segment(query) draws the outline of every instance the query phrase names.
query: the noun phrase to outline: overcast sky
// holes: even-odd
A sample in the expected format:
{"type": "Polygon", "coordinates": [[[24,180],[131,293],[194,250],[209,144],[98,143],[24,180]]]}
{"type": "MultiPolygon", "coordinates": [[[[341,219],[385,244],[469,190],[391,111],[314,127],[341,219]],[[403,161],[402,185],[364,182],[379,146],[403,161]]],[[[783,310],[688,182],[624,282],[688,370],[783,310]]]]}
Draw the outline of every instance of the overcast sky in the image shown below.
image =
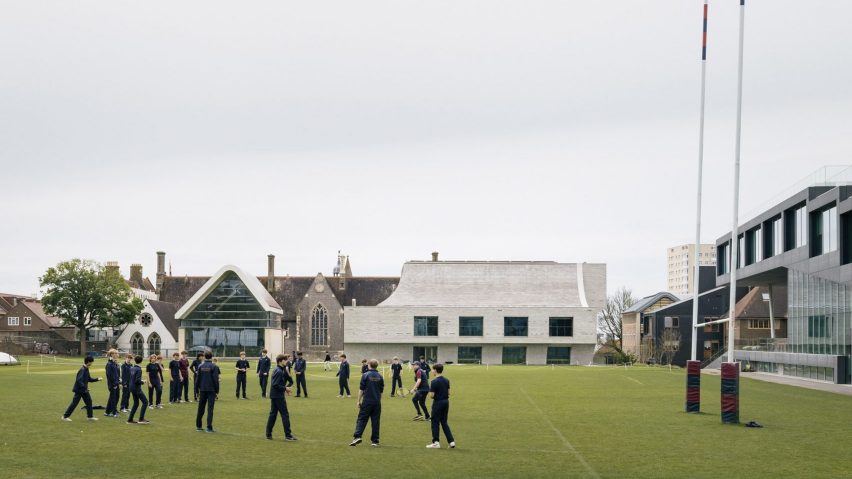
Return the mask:
{"type": "MultiPolygon", "coordinates": [[[[528,260],[606,262],[609,291],[626,284],[639,297],[665,288],[666,247],[694,241],[702,2],[697,0],[341,2],[48,2],[31,0],[0,5],[0,183],[4,187],[0,241],[0,292],[36,293],[39,277],[49,266],[74,257],[119,261],[123,272],[138,261],[153,280],[156,250],[164,250],[175,275],[209,275],[229,262],[264,276],[268,252],[277,255],[277,275],[330,274],[339,249],[350,256],[355,275],[398,275],[404,260],[428,258],[434,249],[445,259],[528,260]]],[[[852,1],[749,0],[746,15],[741,211],[749,214],[822,165],[852,163],[852,28],[852,1]]],[[[735,119],[738,1],[710,2],[703,240],[711,243],[731,227],[735,119]]]]}

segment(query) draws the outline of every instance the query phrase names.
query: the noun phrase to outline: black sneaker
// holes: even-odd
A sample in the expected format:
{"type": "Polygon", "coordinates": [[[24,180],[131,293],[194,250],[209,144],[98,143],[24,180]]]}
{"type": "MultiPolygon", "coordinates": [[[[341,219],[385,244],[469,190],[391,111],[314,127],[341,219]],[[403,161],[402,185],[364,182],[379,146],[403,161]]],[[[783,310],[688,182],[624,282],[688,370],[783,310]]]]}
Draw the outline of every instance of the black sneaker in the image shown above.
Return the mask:
{"type": "Polygon", "coordinates": [[[285,441],[297,441],[298,439],[293,436],[286,436],[285,439],[285,441]]]}
{"type": "Polygon", "coordinates": [[[273,438],[271,435],[267,435],[266,438],[268,440],[272,440],[273,438]]]}
{"type": "Polygon", "coordinates": [[[374,447],[379,447],[379,443],[377,442],[371,442],[371,446],[374,447]]]}
{"type": "Polygon", "coordinates": [[[356,446],[362,442],[362,439],[360,438],[354,438],[352,442],[351,441],[350,446],[356,446]]]}
{"type": "Polygon", "coordinates": [[[138,424],[137,421],[133,420],[129,420],[125,423],[128,424],[138,424]]]}
{"type": "Polygon", "coordinates": [[[195,431],[200,432],[204,432],[204,429],[200,427],[199,427],[195,429],[197,430],[195,431]]]}

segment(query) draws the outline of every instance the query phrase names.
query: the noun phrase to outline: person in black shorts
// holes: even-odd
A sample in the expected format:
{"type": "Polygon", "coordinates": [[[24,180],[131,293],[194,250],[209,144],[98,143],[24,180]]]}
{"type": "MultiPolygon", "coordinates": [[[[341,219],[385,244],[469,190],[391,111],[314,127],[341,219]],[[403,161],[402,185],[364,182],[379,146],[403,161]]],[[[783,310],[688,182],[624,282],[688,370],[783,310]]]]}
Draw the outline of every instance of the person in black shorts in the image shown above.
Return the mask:
{"type": "Polygon", "coordinates": [[[439,435],[439,426],[443,431],[450,448],[455,448],[455,441],[447,421],[448,417],[450,386],[449,380],[442,375],[444,367],[442,363],[434,364],[434,369],[436,376],[431,382],[430,387],[430,395],[433,400],[432,405],[431,423],[432,435],[432,442],[425,447],[430,448],[440,448],[439,435]]]}

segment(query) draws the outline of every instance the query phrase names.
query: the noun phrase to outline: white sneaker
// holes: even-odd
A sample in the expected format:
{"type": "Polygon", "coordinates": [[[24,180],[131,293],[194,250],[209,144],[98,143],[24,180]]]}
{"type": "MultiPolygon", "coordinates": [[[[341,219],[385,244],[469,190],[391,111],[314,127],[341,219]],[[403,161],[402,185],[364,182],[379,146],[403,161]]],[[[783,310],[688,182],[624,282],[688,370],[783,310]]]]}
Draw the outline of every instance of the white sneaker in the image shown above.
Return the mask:
{"type": "Polygon", "coordinates": [[[456,446],[455,442],[450,442],[449,444],[449,448],[455,448],[456,446]]]}
{"type": "Polygon", "coordinates": [[[441,447],[439,442],[434,442],[426,446],[426,448],[435,448],[437,449],[441,447]]]}
{"type": "Polygon", "coordinates": [[[338,395],[337,398],[342,398],[343,396],[342,395],[338,395]]]}
{"type": "Polygon", "coordinates": [[[90,418],[86,418],[90,421],[98,421],[98,418],[94,417],[88,417],[90,418]]]}
{"type": "Polygon", "coordinates": [[[61,419],[63,421],[68,422],[72,422],[72,420],[71,418],[62,416],[61,419]]]}

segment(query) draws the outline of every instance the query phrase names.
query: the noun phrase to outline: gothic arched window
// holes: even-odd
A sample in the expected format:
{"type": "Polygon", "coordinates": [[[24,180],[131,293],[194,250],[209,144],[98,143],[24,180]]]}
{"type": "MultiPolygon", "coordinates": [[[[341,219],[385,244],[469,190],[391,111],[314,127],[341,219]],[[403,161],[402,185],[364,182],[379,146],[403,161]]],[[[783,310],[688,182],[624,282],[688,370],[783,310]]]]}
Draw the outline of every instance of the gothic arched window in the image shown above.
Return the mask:
{"type": "Polygon", "coordinates": [[[162,353],[160,349],[161,345],[161,339],[159,335],[155,332],[150,335],[148,339],[148,355],[154,354],[158,355],[162,353]]]}
{"type": "Polygon", "coordinates": [[[137,332],[131,337],[130,344],[131,353],[135,356],[138,355],[144,355],[144,340],[141,334],[137,332]]]}
{"type": "Polygon", "coordinates": [[[322,304],[317,304],[311,314],[311,346],[321,346],[328,345],[328,313],[326,308],[322,304]]]}

